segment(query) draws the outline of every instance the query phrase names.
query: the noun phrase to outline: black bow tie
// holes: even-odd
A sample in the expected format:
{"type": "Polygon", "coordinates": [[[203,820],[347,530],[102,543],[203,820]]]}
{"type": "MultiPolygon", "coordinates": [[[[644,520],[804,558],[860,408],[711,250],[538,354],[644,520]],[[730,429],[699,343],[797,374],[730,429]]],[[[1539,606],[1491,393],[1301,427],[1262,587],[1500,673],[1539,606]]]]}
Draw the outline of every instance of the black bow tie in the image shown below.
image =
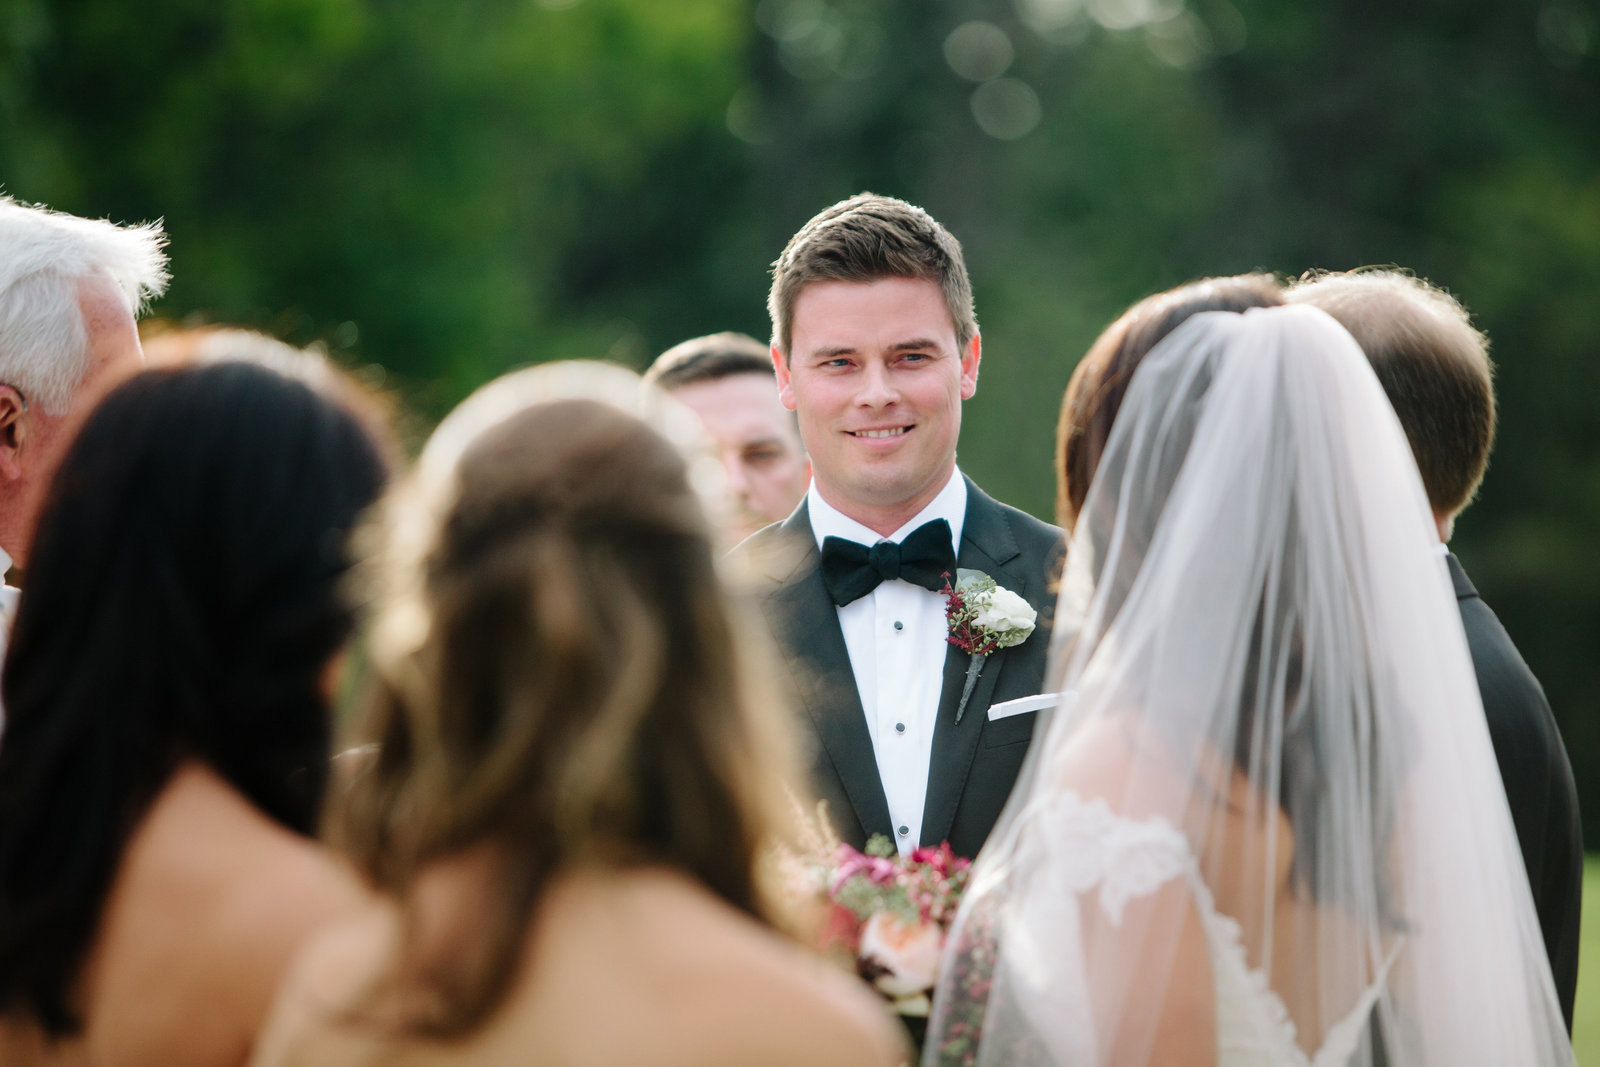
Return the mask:
{"type": "Polygon", "coordinates": [[[919,527],[898,544],[882,541],[870,547],[839,537],[826,537],[822,547],[822,577],[830,597],[837,606],[845,606],[872,592],[882,581],[899,579],[935,591],[941,591],[956,567],[949,522],[938,518],[919,527]]]}

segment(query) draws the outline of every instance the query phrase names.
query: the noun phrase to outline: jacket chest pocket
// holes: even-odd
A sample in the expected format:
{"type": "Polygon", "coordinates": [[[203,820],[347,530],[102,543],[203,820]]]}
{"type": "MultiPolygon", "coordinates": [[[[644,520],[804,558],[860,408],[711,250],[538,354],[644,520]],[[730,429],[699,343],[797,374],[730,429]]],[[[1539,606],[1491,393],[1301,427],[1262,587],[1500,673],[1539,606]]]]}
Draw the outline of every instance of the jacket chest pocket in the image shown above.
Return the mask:
{"type": "Polygon", "coordinates": [[[989,748],[1025,743],[1031,739],[1038,712],[1027,712],[1012,715],[999,719],[985,721],[981,741],[982,747],[989,748]]]}

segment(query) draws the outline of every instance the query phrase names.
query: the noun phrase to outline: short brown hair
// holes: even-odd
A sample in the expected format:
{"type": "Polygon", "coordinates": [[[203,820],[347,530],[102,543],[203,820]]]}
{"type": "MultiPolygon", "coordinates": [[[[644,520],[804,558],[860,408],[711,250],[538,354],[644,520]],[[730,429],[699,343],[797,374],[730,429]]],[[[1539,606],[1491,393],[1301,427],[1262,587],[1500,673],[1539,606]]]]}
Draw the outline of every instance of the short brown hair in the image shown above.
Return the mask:
{"type": "Polygon", "coordinates": [[[955,329],[958,349],[963,351],[978,331],[970,282],[959,242],[925,210],[900,200],[871,193],[862,193],[829,207],[809,221],[792,237],[773,267],[773,281],[767,304],[773,327],[773,344],[787,359],[792,339],[792,314],[800,292],[809,284],[820,281],[870,282],[885,278],[909,278],[933,281],[939,286],[955,329]]]}
{"type": "Polygon", "coordinates": [[[788,811],[783,789],[793,781],[786,721],[764,692],[745,627],[719,580],[712,533],[682,442],[700,434],[695,420],[621,367],[546,363],[486,385],[440,425],[412,476],[391,497],[369,577],[377,589],[370,644],[376,690],[358,737],[379,745],[375,762],[333,812],[333,835],[366,877],[410,913],[419,876],[433,863],[485,847],[495,859],[494,884],[442,950],[411,938],[402,944],[383,992],[425,993],[435,1011],[401,1020],[405,1030],[438,1036],[469,1033],[503,1000],[518,962],[534,912],[555,877],[581,865],[663,864],[683,872],[731,905],[760,919],[770,917],[757,860],[788,811]]]}
{"type": "Polygon", "coordinates": [[[673,346],[660,355],[644,375],[645,380],[669,391],[700,382],[716,380],[734,375],[753,373],[773,378],[775,374],[768,346],[743,333],[727,331],[690,339],[673,346]]]}
{"type": "Polygon", "coordinates": [[[1495,433],[1496,411],[1487,337],[1472,325],[1467,311],[1452,295],[1422,279],[1397,269],[1366,269],[1335,273],[1308,273],[1289,290],[1289,300],[1317,307],[1331,315],[1355,338],[1370,362],[1406,433],[1432,509],[1443,516],[1453,516],[1469,504],[1484,476],[1495,433]]]}
{"type": "Polygon", "coordinates": [[[1075,370],[1063,397],[1057,434],[1057,512],[1059,525],[1070,532],[1081,509],[1132,376],[1146,355],[1169,333],[1194,314],[1210,311],[1242,312],[1250,308],[1282,305],[1285,301],[1281,286],[1271,274],[1256,273],[1203,279],[1141,299],[1101,333],[1075,370]]]}

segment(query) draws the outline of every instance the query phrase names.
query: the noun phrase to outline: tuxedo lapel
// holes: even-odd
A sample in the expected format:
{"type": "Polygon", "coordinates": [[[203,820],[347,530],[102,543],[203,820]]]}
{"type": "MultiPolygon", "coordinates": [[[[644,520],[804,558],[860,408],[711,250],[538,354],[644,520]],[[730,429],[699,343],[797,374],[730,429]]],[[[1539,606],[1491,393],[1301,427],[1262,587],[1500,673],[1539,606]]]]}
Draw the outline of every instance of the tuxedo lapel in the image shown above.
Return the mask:
{"type": "MultiPolygon", "coordinates": [[[[920,843],[931,846],[947,840],[964,790],[996,682],[1004,668],[1009,650],[998,650],[987,657],[959,725],[955,720],[971,656],[950,644],[944,661],[943,682],[934,733],[920,843]]],[[[1000,506],[968,479],[968,504],[958,556],[958,568],[981,570],[995,579],[998,584],[1020,594],[1027,594],[1027,574],[1021,563],[1021,550],[1000,506]]]]}
{"type": "MultiPolygon", "coordinates": [[[[865,835],[892,834],[892,824],[860,698],[836,610],[822,581],[819,558],[804,502],[782,525],[785,556],[767,561],[767,577],[782,584],[765,602],[769,624],[779,636],[792,676],[793,686],[822,750],[832,764],[865,835]]],[[[844,818],[847,813],[837,812],[834,819],[844,818]]]]}

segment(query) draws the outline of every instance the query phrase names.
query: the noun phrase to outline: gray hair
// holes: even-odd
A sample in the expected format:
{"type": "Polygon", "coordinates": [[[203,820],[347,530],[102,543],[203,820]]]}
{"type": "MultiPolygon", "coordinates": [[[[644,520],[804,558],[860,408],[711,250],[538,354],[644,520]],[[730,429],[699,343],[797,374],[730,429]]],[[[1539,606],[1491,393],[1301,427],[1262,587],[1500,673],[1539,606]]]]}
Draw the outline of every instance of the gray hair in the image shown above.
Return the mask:
{"type": "Polygon", "coordinates": [[[114,285],[136,317],[169,282],[164,234],[160,222],[121,227],[108,221],[81,218],[0,196],[0,381],[11,385],[50,415],[64,414],[87,368],[88,336],[79,302],[78,285],[85,279],[102,276],[114,285]]]}

